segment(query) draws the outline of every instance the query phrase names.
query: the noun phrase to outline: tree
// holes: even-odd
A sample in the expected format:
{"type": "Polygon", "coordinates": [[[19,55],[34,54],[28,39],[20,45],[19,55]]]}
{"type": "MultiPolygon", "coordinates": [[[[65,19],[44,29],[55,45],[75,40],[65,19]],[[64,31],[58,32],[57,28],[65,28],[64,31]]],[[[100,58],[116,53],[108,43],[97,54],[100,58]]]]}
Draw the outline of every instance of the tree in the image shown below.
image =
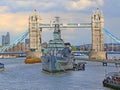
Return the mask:
{"type": "Polygon", "coordinates": [[[75,46],[71,46],[71,51],[77,51],[77,48],[75,46]]]}

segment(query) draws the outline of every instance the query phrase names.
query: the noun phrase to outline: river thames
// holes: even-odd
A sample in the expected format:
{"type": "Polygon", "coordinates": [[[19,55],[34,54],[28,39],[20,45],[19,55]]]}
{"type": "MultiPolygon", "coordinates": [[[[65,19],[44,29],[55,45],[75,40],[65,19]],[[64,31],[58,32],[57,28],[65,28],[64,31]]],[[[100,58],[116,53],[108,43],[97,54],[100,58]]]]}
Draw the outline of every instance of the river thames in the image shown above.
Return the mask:
{"type": "Polygon", "coordinates": [[[100,62],[93,62],[85,61],[87,62],[86,66],[85,71],[70,71],[62,73],[52,74],[50,74],[42,72],[42,70],[41,63],[35,64],[24,64],[24,59],[26,58],[16,58],[12,59],[0,59],[0,62],[5,64],[5,70],[0,72],[0,90],[113,90],[108,88],[103,87],[102,82],[104,78],[106,73],[115,71],[119,71],[120,69],[120,67],[115,67],[115,65],[113,64],[108,64],[108,66],[102,66],[102,63],[100,62]]]}

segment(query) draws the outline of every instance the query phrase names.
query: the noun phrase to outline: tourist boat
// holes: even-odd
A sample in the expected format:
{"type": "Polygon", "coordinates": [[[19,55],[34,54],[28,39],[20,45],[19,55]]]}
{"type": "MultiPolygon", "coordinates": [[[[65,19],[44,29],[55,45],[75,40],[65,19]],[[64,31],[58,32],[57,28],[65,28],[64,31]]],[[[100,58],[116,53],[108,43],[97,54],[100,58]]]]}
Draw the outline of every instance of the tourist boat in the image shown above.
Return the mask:
{"type": "Polygon", "coordinates": [[[103,86],[115,89],[116,90],[120,90],[120,72],[112,72],[107,74],[106,73],[105,79],[103,81],[103,86]]]}
{"type": "Polygon", "coordinates": [[[0,63],[0,71],[3,71],[4,69],[4,64],[2,63],[0,63]]]}

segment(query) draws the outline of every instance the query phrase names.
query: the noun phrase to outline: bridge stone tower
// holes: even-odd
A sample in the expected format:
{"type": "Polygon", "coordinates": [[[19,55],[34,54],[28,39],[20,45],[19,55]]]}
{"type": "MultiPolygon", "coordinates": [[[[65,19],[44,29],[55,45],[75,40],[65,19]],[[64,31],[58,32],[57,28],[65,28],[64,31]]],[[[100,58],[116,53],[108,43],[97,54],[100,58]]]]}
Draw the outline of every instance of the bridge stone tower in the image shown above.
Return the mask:
{"type": "Polygon", "coordinates": [[[104,40],[103,42],[104,37],[104,33],[102,32],[104,32],[103,27],[104,29],[104,17],[101,11],[99,11],[98,7],[97,10],[93,13],[91,18],[92,26],[91,25],[92,31],[92,50],[89,55],[89,58],[92,59],[106,59],[106,52],[104,50],[104,40]]]}
{"type": "Polygon", "coordinates": [[[41,19],[39,15],[38,16],[35,8],[34,13],[33,15],[29,17],[29,32],[30,46],[30,50],[32,51],[36,51],[40,49],[41,37],[41,33],[42,29],[40,27],[39,29],[39,24],[41,19]]]}
{"type": "MultiPolygon", "coordinates": [[[[34,11],[34,14],[30,16],[29,17],[29,36],[30,42],[29,51],[27,53],[26,60],[26,62],[28,58],[29,59],[40,58],[42,54],[41,51],[41,45],[40,47],[41,41],[41,36],[42,28],[39,28],[40,21],[41,19],[39,15],[37,13],[36,8],[34,11]]],[[[35,60],[31,61],[34,62],[34,61],[35,60]]]]}

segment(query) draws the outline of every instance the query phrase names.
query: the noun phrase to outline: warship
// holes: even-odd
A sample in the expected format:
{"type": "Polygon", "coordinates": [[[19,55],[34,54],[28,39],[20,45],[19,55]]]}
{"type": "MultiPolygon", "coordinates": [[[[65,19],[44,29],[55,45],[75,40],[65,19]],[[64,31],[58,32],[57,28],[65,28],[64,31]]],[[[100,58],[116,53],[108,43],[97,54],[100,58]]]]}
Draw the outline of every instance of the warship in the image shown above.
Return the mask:
{"type": "Polygon", "coordinates": [[[54,28],[53,37],[54,39],[49,41],[49,43],[45,46],[44,47],[42,50],[42,54],[44,55],[41,56],[42,64],[42,70],[48,72],[53,73],[57,72],[61,72],[69,70],[73,70],[73,61],[74,57],[71,51],[70,45],[71,47],[70,43],[64,43],[63,39],[61,39],[61,33],[59,21],[59,17],[56,17],[56,22],[55,20],[54,28]]]}

